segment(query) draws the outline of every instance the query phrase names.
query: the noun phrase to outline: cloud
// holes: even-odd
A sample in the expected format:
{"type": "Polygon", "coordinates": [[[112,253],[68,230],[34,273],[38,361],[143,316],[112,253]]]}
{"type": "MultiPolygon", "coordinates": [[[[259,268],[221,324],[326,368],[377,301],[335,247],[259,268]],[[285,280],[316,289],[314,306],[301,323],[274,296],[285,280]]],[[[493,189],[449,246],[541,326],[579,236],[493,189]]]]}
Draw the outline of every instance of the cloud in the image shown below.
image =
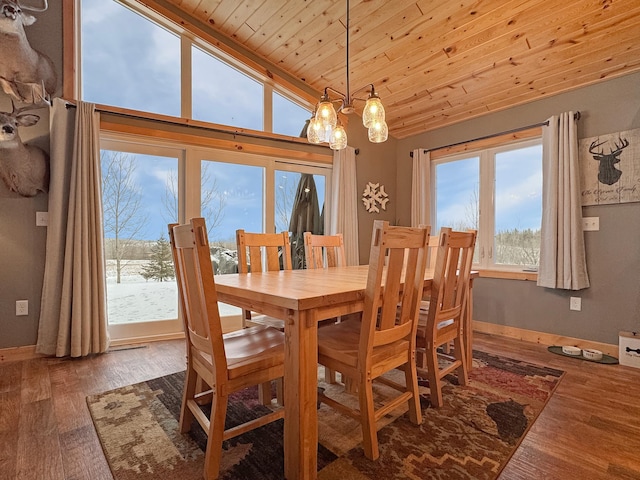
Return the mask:
{"type": "Polygon", "coordinates": [[[112,1],[98,0],[82,0],[82,21],[84,26],[89,26],[95,24],[99,24],[105,21],[105,19],[119,15],[123,7],[112,1]]]}

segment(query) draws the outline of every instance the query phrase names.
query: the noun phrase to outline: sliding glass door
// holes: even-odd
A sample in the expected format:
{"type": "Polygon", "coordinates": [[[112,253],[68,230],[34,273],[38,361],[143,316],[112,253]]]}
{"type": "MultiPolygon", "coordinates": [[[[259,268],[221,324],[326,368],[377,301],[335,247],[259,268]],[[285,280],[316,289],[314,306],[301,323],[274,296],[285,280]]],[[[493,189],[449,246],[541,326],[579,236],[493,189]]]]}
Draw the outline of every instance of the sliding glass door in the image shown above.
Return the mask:
{"type": "Polygon", "coordinates": [[[167,230],[167,224],[178,220],[178,192],[179,170],[184,154],[183,150],[134,143],[103,140],[101,154],[102,175],[108,321],[111,337],[115,339],[171,334],[182,330],[182,325],[178,318],[177,291],[167,230]]]}
{"type": "MultiPolygon", "coordinates": [[[[329,195],[330,168],[291,163],[270,157],[219,150],[151,143],[126,137],[106,137],[101,140],[108,318],[112,340],[180,335],[183,329],[178,310],[178,297],[166,224],[177,222],[182,223],[195,216],[202,216],[206,220],[215,275],[220,275],[237,272],[236,229],[252,232],[291,231],[296,268],[304,268],[302,234],[306,230],[321,234],[324,230],[324,204],[329,195]]],[[[241,310],[221,303],[220,310],[225,332],[241,326],[241,310]]]]}

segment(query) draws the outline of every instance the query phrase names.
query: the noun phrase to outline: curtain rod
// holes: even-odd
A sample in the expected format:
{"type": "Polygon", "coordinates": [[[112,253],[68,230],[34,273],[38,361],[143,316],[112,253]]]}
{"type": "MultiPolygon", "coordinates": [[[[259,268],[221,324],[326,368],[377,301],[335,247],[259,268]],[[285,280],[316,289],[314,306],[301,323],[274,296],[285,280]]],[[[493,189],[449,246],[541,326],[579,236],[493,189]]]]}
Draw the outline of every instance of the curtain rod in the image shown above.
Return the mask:
{"type": "MultiPolygon", "coordinates": [[[[273,141],[283,142],[291,144],[299,145],[299,142],[283,138],[273,137],[261,134],[230,130],[202,125],[191,124],[167,119],[151,118],[131,113],[121,112],[103,109],[96,107],[96,111],[107,114],[129,118],[144,120],[172,125],[185,127],[232,135],[273,141]]],[[[77,108],[76,104],[66,101],[65,102],[66,108],[77,108]]]]}
{"type": "MultiPolygon", "coordinates": [[[[515,133],[537,127],[548,126],[548,121],[535,124],[521,127],[510,130],[500,132],[468,140],[458,142],[428,149],[424,149],[424,153],[430,152],[442,149],[461,145],[472,142],[493,138],[499,136],[508,134],[515,133]]],[[[574,114],[574,119],[579,121],[581,114],[579,111],[574,114]]],[[[411,151],[409,156],[413,158],[413,151],[411,151]]]]}

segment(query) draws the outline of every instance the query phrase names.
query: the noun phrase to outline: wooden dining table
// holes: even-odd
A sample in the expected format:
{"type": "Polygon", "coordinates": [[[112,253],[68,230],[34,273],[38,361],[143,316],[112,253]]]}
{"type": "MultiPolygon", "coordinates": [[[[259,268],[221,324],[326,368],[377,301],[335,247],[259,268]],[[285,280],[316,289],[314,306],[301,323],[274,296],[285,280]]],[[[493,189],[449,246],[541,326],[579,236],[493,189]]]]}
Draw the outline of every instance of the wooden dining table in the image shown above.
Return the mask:
{"type": "MultiPolygon", "coordinates": [[[[363,311],[368,265],[319,269],[291,270],[255,273],[219,275],[215,277],[218,301],[282,319],[285,323],[285,356],[284,397],[285,413],[284,432],[285,478],[290,480],[299,479],[313,479],[317,477],[317,453],[318,431],[317,404],[317,323],[322,320],[363,311]]],[[[471,362],[471,302],[469,302],[465,324],[468,358],[471,362]]],[[[425,273],[425,291],[430,289],[433,271],[428,269],[425,273]]]]}

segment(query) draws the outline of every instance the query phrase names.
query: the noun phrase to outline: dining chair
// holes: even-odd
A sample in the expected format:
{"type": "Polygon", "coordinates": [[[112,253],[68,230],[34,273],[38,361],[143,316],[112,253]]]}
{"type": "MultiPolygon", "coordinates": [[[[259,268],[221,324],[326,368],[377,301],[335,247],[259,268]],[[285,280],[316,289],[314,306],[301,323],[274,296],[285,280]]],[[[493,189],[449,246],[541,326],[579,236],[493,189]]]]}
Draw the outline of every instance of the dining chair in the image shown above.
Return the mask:
{"type": "MultiPolygon", "coordinates": [[[[292,265],[291,249],[289,233],[285,231],[278,233],[254,233],[246,232],[242,229],[237,229],[236,235],[238,262],[238,269],[239,273],[285,270],[292,270],[292,265]]],[[[284,321],[279,319],[247,310],[243,310],[243,327],[258,325],[269,325],[284,332],[284,321]]]]}
{"type": "MultiPolygon", "coordinates": [[[[346,266],[346,260],[343,237],[343,234],[327,235],[312,234],[311,232],[304,232],[303,238],[304,244],[306,267],[312,269],[346,266]]],[[[325,368],[325,382],[333,384],[336,383],[336,373],[331,369],[325,368]]],[[[339,319],[333,318],[319,322],[319,327],[325,326],[336,322],[339,319]]],[[[349,382],[348,390],[351,391],[350,382],[343,378],[346,387],[349,382]]]]}
{"type": "MultiPolygon", "coordinates": [[[[289,233],[285,231],[278,233],[260,233],[248,232],[239,228],[236,233],[238,264],[239,273],[287,270],[292,270],[292,257],[289,233]]],[[[284,320],[249,310],[242,309],[242,316],[243,328],[260,325],[269,326],[284,332],[284,320]]],[[[271,383],[265,383],[259,387],[260,402],[266,405],[270,404],[271,390],[271,383]]],[[[282,380],[277,380],[276,385],[276,394],[279,405],[284,403],[284,388],[282,380]]]]}
{"type": "Polygon", "coordinates": [[[308,232],[304,232],[305,259],[307,268],[321,268],[342,266],[346,266],[346,259],[344,246],[343,235],[339,233],[334,235],[319,235],[308,232]]]}
{"type": "Polygon", "coordinates": [[[318,330],[318,363],[336,371],[343,372],[357,383],[358,389],[359,409],[354,409],[322,393],[318,394],[319,400],[341,412],[358,420],[362,426],[364,452],[368,459],[376,460],[379,456],[376,421],[407,401],[410,420],[418,425],[422,422],[415,358],[417,318],[423,288],[429,230],[429,226],[416,228],[391,226],[386,222],[376,220],[373,227],[368,274],[364,300],[364,309],[361,322],[340,322],[318,330]],[[387,399],[376,409],[373,397],[373,379],[397,390],[399,394],[387,399]],[[404,385],[381,376],[395,369],[404,370],[404,385]],[[389,257],[385,268],[385,255],[389,257]]]}
{"type": "Polygon", "coordinates": [[[181,307],[184,315],[187,340],[187,368],[180,415],[180,433],[188,433],[195,418],[207,435],[204,471],[204,477],[211,480],[219,477],[223,441],[276,420],[284,417],[284,409],[280,409],[232,428],[224,430],[229,394],[254,385],[259,385],[284,376],[284,334],[276,329],[265,326],[258,326],[229,333],[223,335],[218,308],[216,289],[205,222],[204,218],[193,218],[189,224],[174,226],[170,237],[181,307]],[[199,405],[211,402],[211,414],[208,418],[199,405]],[[210,388],[204,391],[198,385],[206,385],[210,388]]]}
{"type": "Polygon", "coordinates": [[[417,358],[418,372],[427,376],[431,395],[431,402],[434,407],[443,406],[442,385],[442,378],[455,371],[460,385],[467,385],[468,377],[464,337],[463,319],[467,304],[471,269],[477,232],[473,230],[465,232],[454,231],[450,228],[442,228],[440,232],[429,302],[421,302],[417,333],[417,358]],[[453,355],[449,350],[449,346],[453,341],[453,355]],[[439,358],[445,361],[439,366],[439,358]]]}

